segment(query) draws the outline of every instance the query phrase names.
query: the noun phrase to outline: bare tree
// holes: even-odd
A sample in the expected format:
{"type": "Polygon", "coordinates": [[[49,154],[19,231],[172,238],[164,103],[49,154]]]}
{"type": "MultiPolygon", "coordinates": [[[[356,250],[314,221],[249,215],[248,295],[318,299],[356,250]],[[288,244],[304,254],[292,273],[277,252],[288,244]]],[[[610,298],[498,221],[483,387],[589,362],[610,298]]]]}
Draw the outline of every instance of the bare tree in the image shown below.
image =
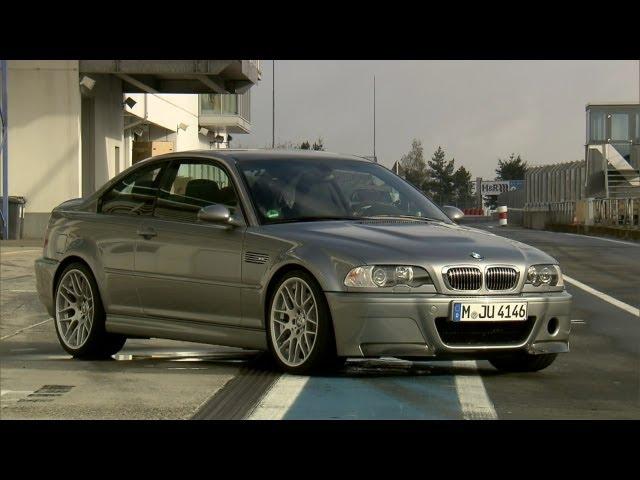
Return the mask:
{"type": "Polygon", "coordinates": [[[421,190],[423,191],[429,179],[426,162],[425,162],[424,158],[422,142],[415,138],[412,142],[410,151],[401,157],[399,164],[399,174],[408,181],[421,190]]]}

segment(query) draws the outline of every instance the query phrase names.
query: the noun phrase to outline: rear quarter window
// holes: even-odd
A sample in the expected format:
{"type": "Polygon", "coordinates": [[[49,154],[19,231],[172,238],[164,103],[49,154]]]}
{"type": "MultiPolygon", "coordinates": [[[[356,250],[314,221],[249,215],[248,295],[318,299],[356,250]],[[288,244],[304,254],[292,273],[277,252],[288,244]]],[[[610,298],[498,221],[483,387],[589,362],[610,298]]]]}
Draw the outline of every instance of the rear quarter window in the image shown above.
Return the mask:
{"type": "Polygon", "coordinates": [[[156,196],[158,191],[161,174],[164,168],[165,164],[155,164],[137,170],[124,178],[115,185],[102,196],[98,209],[99,213],[117,215],[123,215],[148,216],[152,215],[156,196]]]}

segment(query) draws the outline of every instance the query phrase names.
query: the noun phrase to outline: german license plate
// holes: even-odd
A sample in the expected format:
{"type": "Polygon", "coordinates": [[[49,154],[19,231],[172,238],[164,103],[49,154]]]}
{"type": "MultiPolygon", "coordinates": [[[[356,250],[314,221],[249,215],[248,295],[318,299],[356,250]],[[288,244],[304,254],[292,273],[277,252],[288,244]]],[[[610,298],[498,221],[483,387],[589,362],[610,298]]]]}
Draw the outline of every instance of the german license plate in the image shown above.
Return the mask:
{"type": "Polygon", "coordinates": [[[527,302],[453,302],[451,320],[456,322],[465,321],[523,321],[527,319],[527,302]]]}

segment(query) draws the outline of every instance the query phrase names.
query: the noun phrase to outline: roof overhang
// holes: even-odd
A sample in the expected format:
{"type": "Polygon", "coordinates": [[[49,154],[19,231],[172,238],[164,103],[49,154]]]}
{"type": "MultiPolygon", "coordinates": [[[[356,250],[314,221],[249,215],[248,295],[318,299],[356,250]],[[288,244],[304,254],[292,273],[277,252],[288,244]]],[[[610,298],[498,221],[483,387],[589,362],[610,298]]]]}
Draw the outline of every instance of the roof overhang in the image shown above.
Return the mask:
{"type": "Polygon", "coordinates": [[[180,94],[233,93],[240,94],[244,93],[259,80],[259,72],[256,64],[248,60],[80,60],[79,65],[79,74],[112,74],[123,80],[123,93],[169,93],[180,94]]]}
{"type": "Polygon", "coordinates": [[[612,108],[633,109],[637,109],[640,107],[640,103],[635,102],[608,102],[606,103],[590,103],[586,104],[586,110],[593,108],[599,109],[600,108],[612,108]]]}

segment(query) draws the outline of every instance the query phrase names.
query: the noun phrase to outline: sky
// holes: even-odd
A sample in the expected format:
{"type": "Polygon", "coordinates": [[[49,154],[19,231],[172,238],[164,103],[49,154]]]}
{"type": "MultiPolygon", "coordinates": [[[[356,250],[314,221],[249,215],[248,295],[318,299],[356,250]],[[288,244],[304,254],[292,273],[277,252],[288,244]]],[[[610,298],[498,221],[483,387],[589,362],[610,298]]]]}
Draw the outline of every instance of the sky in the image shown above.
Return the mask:
{"type": "MultiPolygon", "coordinates": [[[[376,76],[376,154],[380,163],[390,166],[408,151],[414,138],[422,141],[426,159],[441,145],[449,158],[455,158],[456,168],[461,165],[471,171],[473,177],[494,178],[498,158],[506,158],[512,152],[518,154],[531,165],[538,165],[578,160],[584,157],[586,103],[603,102],[639,102],[639,60],[625,61],[326,61],[275,60],[275,143],[310,141],[322,136],[327,151],[360,155],[373,155],[373,77],[376,76]]],[[[263,61],[262,81],[252,88],[251,134],[236,135],[232,147],[264,148],[272,145],[272,60],[263,61]]]]}

